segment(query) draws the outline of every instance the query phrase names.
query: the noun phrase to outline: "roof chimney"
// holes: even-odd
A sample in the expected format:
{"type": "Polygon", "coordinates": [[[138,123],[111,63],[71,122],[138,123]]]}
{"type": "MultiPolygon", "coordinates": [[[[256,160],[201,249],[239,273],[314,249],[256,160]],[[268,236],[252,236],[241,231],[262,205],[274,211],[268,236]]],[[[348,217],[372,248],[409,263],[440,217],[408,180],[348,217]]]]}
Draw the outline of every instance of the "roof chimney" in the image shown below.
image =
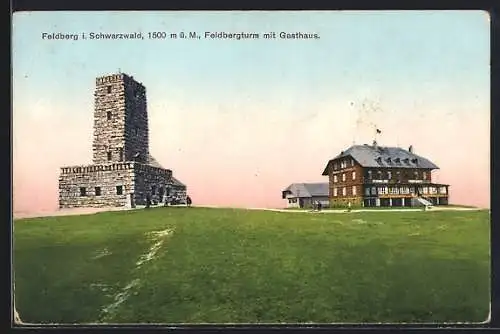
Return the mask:
{"type": "Polygon", "coordinates": [[[409,152],[412,153],[413,153],[413,147],[411,144],[408,149],[409,152]]]}

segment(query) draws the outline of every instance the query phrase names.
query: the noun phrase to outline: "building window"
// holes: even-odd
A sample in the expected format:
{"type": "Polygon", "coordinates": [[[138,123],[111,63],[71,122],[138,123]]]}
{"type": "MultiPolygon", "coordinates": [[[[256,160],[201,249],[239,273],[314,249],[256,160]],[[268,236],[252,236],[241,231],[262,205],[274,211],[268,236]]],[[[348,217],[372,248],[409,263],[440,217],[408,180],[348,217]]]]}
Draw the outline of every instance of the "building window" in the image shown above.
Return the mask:
{"type": "Polygon", "coordinates": [[[334,163],[334,170],[337,170],[338,168],[338,164],[336,163],[334,163]]]}
{"type": "Polygon", "coordinates": [[[123,161],[123,148],[120,148],[119,151],[119,161],[123,161]]]}
{"type": "Polygon", "coordinates": [[[333,189],[333,196],[336,197],[337,197],[337,189],[335,186],[333,189]]]}
{"type": "Polygon", "coordinates": [[[389,180],[392,179],[392,172],[390,171],[387,172],[387,177],[389,180]]]}
{"type": "Polygon", "coordinates": [[[344,172],[342,175],[342,181],[345,182],[346,180],[346,176],[344,172]]]}
{"type": "Polygon", "coordinates": [[[335,175],[333,177],[333,182],[336,183],[338,182],[338,177],[339,176],[335,175]]]}
{"type": "Polygon", "coordinates": [[[400,193],[403,194],[409,194],[409,187],[401,187],[400,189],[400,193]]]}
{"type": "Polygon", "coordinates": [[[393,187],[389,188],[390,195],[391,194],[399,194],[399,188],[395,187],[393,187]]]}
{"type": "Polygon", "coordinates": [[[111,111],[107,111],[106,115],[107,113],[107,120],[111,120],[112,118],[112,112],[111,111]]]}
{"type": "Polygon", "coordinates": [[[422,190],[423,194],[428,194],[429,189],[427,188],[429,187],[423,187],[422,190]]]}
{"type": "Polygon", "coordinates": [[[365,191],[365,195],[368,196],[370,195],[370,188],[366,188],[365,191]]]}
{"type": "Polygon", "coordinates": [[[343,187],[342,190],[342,196],[346,196],[346,187],[343,187]]]}
{"type": "Polygon", "coordinates": [[[151,186],[151,191],[152,195],[156,195],[156,186],[154,185],[151,186]]]}
{"type": "Polygon", "coordinates": [[[110,161],[111,161],[112,157],[112,152],[107,152],[107,160],[110,161]]]}
{"type": "Polygon", "coordinates": [[[414,171],[414,179],[418,179],[418,171],[414,171]]]}
{"type": "Polygon", "coordinates": [[[371,189],[371,193],[372,195],[376,195],[377,194],[376,191],[376,187],[372,187],[371,189]]]}
{"type": "Polygon", "coordinates": [[[111,86],[107,86],[107,92],[108,94],[111,93],[112,87],[111,86]]]}
{"type": "Polygon", "coordinates": [[[371,181],[372,177],[372,172],[370,169],[368,172],[368,179],[370,179],[371,181]]]}
{"type": "Polygon", "coordinates": [[[123,186],[119,185],[120,186],[116,186],[116,191],[117,195],[122,195],[123,193],[123,186]]]}
{"type": "Polygon", "coordinates": [[[355,180],[356,178],[356,173],[354,170],[352,173],[352,180],[355,180]]]}
{"type": "Polygon", "coordinates": [[[346,168],[347,167],[347,163],[344,159],[344,161],[341,161],[340,165],[341,163],[341,169],[346,168]]]}
{"type": "Polygon", "coordinates": [[[357,191],[356,186],[353,186],[352,189],[352,195],[356,196],[355,195],[357,194],[357,191]]]}
{"type": "Polygon", "coordinates": [[[446,194],[447,193],[446,188],[447,187],[440,187],[440,193],[442,194],[446,194]]]}
{"type": "Polygon", "coordinates": [[[388,191],[387,187],[379,187],[378,189],[378,193],[382,195],[386,195],[388,192],[388,191]]]}
{"type": "Polygon", "coordinates": [[[378,178],[379,180],[382,179],[382,171],[379,170],[377,173],[378,174],[378,178]]]}
{"type": "Polygon", "coordinates": [[[84,187],[80,187],[80,196],[86,196],[86,188],[84,187]]]}
{"type": "Polygon", "coordinates": [[[134,129],[134,133],[137,137],[138,133],[138,127],[135,127],[134,129]]]}
{"type": "Polygon", "coordinates": [[[422,173],[422,177],[425,181],[427,178],[427,174],[424,170],[422,173]]]}
{"type": "Polygon", "coordinates": [[[355,160],[351,159],[351,166],[354,166],[354,161],[355,160]]]}

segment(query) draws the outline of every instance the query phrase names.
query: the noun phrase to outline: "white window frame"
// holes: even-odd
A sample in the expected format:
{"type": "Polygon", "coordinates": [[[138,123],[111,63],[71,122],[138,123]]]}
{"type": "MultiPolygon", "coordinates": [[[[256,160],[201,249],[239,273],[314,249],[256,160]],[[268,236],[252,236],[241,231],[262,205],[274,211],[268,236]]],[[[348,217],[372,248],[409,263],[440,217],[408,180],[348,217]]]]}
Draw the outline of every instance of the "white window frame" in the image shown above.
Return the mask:
{"type": "Polygon", "coordinates": [[[356,186],[352,186],[352,195],[355,196],[357,195],[357,191],[356,186]]]}
{"type": "Polygon", "coordinates": [[[386,186],[382,186],[384,187],[378,187],[378,194],[383,195],[384,195],[388,194],[388,190],[386,186]]]}
{"type": "Polygon", "coordinates": [[[346,196],[346,187],[343,187],[342,190],[342,196],[346,196]]]}
{"type": "Polygon", "coordinates": [[[354,171],[352,171],[352,180],[355,180],[356,178],[356,172],[354,171]]]}
{"type": "Polygon", "coordinates": [[[342,182],[345,182],[346,180],[346,174],[344,173],[342,173],[342,182]]]}
{"type": "Polygon", "coordinates": [[[334,187],[333,190],[333,196],[335,197],[339,196],[338,195],[337,187],[334,187]]]}
{"type": "Polygon", "coordinates": [[[338,182],[338,177],[339,176],[335,175],[333,177],[333,182],[336,183],[338,182]]]}

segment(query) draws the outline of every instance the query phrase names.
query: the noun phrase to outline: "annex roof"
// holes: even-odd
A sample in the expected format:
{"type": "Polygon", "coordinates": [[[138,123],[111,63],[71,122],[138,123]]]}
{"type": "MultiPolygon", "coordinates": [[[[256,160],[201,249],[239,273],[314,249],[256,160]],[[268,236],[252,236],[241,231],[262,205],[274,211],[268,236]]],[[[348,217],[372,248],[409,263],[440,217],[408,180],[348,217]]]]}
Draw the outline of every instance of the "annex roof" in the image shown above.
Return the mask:
{"type": "Polygon", "coordinates": [[[283,190],[283,193],[289,192],[295,197],[305,198],[314,197],[325,197],[329,196],[329,183],[293,183],[283,190]]]}

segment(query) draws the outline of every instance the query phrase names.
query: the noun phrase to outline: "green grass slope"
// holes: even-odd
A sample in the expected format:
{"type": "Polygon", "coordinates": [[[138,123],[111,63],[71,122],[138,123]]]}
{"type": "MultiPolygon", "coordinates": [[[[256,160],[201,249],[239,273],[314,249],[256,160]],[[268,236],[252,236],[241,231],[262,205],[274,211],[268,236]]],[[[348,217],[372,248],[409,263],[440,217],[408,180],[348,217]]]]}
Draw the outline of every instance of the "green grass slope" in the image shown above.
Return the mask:
{"type": "Polygon", "coordinates": [[[14,221],[14,264],[16,287],[16,306],[23,321],[35,323],[240,323],[427,322],[484,321],[488,315],[490,283],[489,213],[485,211],[458,212],[373,212],[326,214],[273,212],[265,211],[195,208],[157,208],[148,210],[100,213],[93,215],[29,219],[14,221]],[[150,235],[151,231],[166,231],[164,235],[150,235]]]}

